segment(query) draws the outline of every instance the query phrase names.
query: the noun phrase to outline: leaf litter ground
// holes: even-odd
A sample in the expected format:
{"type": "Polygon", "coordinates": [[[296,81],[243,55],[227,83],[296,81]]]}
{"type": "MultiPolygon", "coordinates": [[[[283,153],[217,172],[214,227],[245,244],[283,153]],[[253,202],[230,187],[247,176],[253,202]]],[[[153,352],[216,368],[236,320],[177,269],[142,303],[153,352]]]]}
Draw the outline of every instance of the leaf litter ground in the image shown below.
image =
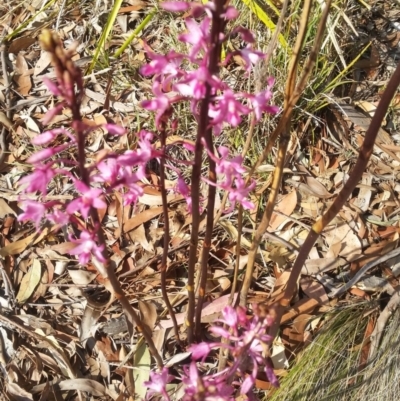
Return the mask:
{"type": "MultiPolygon", "coordinates": [[[[94,159],[107,150],[117,151],[135,147],[135,131],[153,128],[152,118],[139,104],[151,95],[151,82],[139,74],[139,67],[146,61],[143,40],[155,51],[165,53],[167,49],[182,46],[173,39],[182,28],[182,19],[154,11],[153,4],[131,0],[123,3],[104,49],[95,53],[112,5],[91,1],[72,2],[54,1],[10,2],[2,7],[2,68],[0,83],[0,125],[3,129],[0,202],[1,218],[1,298],[2,312],[0,320],[2,381],[0,390],[6,399],[56,399],[61,396],[74,400],[78,391],[102,399],[134,399],[134,393],[144,396],[143,381],[147,380],[150,361],[148,350],[139,343],[133,356],[126,335],[106,334],[110,326],[119,328],[121,311],[117,302],[109,302],[106,283],[92,265],[80,266],[67,253],[72,248],[67,231],[46,226],[40,234],[31,226],[18,224],[18,182],[29,170],[26,160],[34,150],[29,141],[44,129],[40,121],[55,101],[42,82],[42,78],[54,74],[47,54],[38,46],[38,36],[43,27],[57,28],[66,47],[78,44],[74,61],[85,73],[85,95],[83,112],[86,124],[97,125],[112,121],[127,128],[130,134],[114,140],[101,129],[94,131],[87,146],[88,159],[94,159]],[[112,57],[149,14],[153,17],[120,57],[112,57]],[[97,64],[93,65],[93,54],[98,54],[97,64]]],[[[253,286],[248,301],[269,305],[281,295],[289,274],[288,270],[313,221],[325,210],[345,181],[383,88],[395,65],[400,36],[398,10],[384,2],[372,1],[367,4],[340,4],[340,18],[332,19],[326,46],[335,49],[326,67],[318,66],[297,112],[282,190],[257,260],[253,286]]],[[[347,205],[323,234],[303,268],[298,294],[283,319],[280,334],[275,343],[273,359],[276,373],[282,377],[290,376],[289,364],[301,363],[304,350],[329,324],[328,313],[350,305],[368,304],[360,316],[361,334],[355,342],[365,356],[354,363],[360,367],[367,363],[371,345],[366,339],[372,335],[378,317],[398,285],[400,256],[397,252],[399,231],[399,204],[400,139],[398,135],[400,98],[396,98],[379,136],[369,168],[347,205]],[[353,277],[358,279],[344,291],[340,288],[353,277]],[[390,252],[390,260],[381,259],[390,252]]],[[[162,252],[163,220],[169,218],[172,227],[168,271],[168,294],[182,326],[187,302],[185,280],[191,219],[180,196],[171,196],[168,200],[170,214],[163,217],[158,181],[158,167],[149,166],[145,192],[135,210],[124,208],[118,194],[110,198],[101,218],[116,271],[131,301],[151,330],[160,353],[176,370],[189,355],[177,352],[160,292],[159,268],[162,252]]],[[[237,232],[236,213],[223,217],[216,227],[209,265],[208,303],[201,319],[205,326],[216,319],[227,301],[232,279],[237,232]]],[[[195,138],[195,124],[187,110],[182,109],[179,134],[169,139],[171,156],[186,161],[187,155],[177,153],[173,143],[195,138]]],[[[270,184],[275,152],[257,172],[258,186],[254,201],[262,211],[270,184]]],[[[268,73],[277,76],[275,105],[282,101],[287,49],[280,49],[268,73]]],[[[261,48],[271,36],[262,17],[253,15],[242,5],[242,21],[256,29],[261,48]]],[[[224,72],[231,85],[239,88],[256,85],[255,77],[245,78],[238,74],[241,59],[236,59],[224,72]]],[[[275,121],[266,119],[255,138],[247,158],[250,165],[261,150],[275,121]]],[[[218,142],[239,152],[249,126],[243,123],[237,131],[223,133],[218,142]]],[[[248,215],[242,239],[241,270],[245,265],[256,213],[248,215]]],[[[68,182],[59,180],[50,192],[51,199],[72,199],[75,191],[68,182]]],[[[282,35],[291,46],[295,33],[289,15],[282,35]]],[[[261,376],[257,386],[260,399],[267,397],[270,386],[261,376]]],[[[72,117],[66,112],[57,117],[55,124],[61,125],[72,117]]],[[[166,178],[170,188],[177,183],[172,174],[166,178]]],[[[277,392],[276,399],[289,399],[277,392]]]]}

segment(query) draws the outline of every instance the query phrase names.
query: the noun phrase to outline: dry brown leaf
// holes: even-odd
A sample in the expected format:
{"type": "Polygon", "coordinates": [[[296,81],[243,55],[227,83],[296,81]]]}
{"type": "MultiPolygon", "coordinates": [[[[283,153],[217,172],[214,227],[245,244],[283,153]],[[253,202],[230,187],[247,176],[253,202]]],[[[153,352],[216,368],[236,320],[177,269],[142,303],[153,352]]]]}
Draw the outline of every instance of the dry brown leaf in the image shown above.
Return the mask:
{"type": "Polygon", "coordinates": [[[21,282],[20,287],[18,293],[16,297],[16,301],[21,304],[25,303],[32,295],[34,291],[40,282],[42,275],[42,270],[40,262],[36,259],[33,259],[32,265],[27,274],[25,274],[21,282]]]}
{"type": "Polygon", "coordinates": [[[297,316],[294,320],[293,325],[293,330],[297,333],[302,335],[303,337],[305,330],[306,326],[308,325],[310,321],[313,317],[313,315],[308,314],[304,313],[306,314],[301,314],[297,316]]]}
{"type": "Polygon", "coordinates": [[[120,8],[118,12],[119,14],[132,12],[133,11],[138,11],[142,10],[145,6],[145,4],[147,4],[140,0],[133,0],[135,1],[130,1],[131,5],[123,7],[120,8]]]}
{"type": "MultiPolygon", "coordinates": [[[[161,194],[157,195],[150,195],[145,193],[145,194],[140,197],[138,201],[142,204],[148,206],[155,206],[162,205],[162,199],[161,194]]],[[[177,195],[171,194],[167,196],[167,203],[176,202],[184,199],[184,197],[180,195],[177,195]]]]}
{"type": "MultiPolygon", "coordinates": [[[[118,15],[117,17],[117,21],[121,29],[124,34],[127,32],[128,28],[128,16],[126,15],[118,15]]],[[[120,13],[120,10],[119,11],[120,13]]]]}
{"type": "Polygon", "coordinates": [[[12,400],[19,401],[33,401],[33,399],[32,394],[26,391],[22,388],[16,383],[8,382],[7,385],[7,395],[11,397],[12,400]]]}
{"type": "Polygon", "coordinates": [[[41,132],[40,128],[33,118],[29,116],[24,116],[25,124],[29,131],[25,130],[25,131],[30,137],[35,136],[41,132]]]}
{"type": "Polygon", "coordinates": [[[372,118],[374,114],[377,107],[377,105],[367,101],[355,101],[354,104],[356,105],[366,113],[372,118]]]}
{"type": "Polygon", "coordinates": [[[43,72],[51,63],[51,55],[50,53],[46,51],[42,51],[40,57],[36,63],[34,69],[34,76],[37,76],[43,72]]]}
{"type": "Polygon", "coordinates": [[[76,246],[76,244],[72,242],[66,241],[68,242],[63,242],[59,244],[53,245],[50,246],[50,249],[62,255],[68,254],[70,250],[74,249],[76,246]]]}
{"type": "Polygon", "coordinates": [[[148,252],[154,254],[154,248],[152,244],[148,242],[145,231],[144,225],[142,224],[134,230],[130,231],[128,234],[133,244],[140,244],[142,248],[146,250],[148,252]]]}
{"type": "Polygon", "coordinates": [[[41,297],[44,297],[48,289],[49,288],[47,284],[49,283],[49,273],[47,269],[44,269],[43,272],[41,279],[37,288],[36,289],[32,298],[32,302],[34,302],[41,297]]]}
{"type": "Polygon", "coordinates": [[[305,275],[314,275],[330,271],[336,269],[341,266],[343,266],[347,263],[341,258],[333,257],[331,258],[324,258],[310,259],[306,260],[304,265],[302,268],[301,273],[305,275]]]}
{"type": "Polygon", "coordinates": [[[158,319],[158,314],[157,309],[154,303],[150,301],[139,301],[138,304],[141,315],[142,322],[149,328],[150,332],[152,332],[155,326],[155,324],[158,319]]]}
{"type": "Polygon", "coordinates": [[[29,94],[32,87],[32,84],[30,76],[29,69],[28,65],[23,55],[19,52],[16,59],[16,70],[17,74],[15,75],[14,79],[18,85],[18,91],[21,95],[25,97],[29,94]]]}
{"type": "Polygon", "coordinates": [[[103,337],[102,339],[96,342],[96,348],[98,352],[102,352],[105,358],[108,362],[117,362],[120,360],[118,351],[114,348],[112,341],[109,337],[103,337]]]}
{"type": "Polygon", "coordinates": [[[354,287],[352,287],[349,291],[351,294],[357,297],[365,299],[370,299],[370,296],[364,291],[358,288],[354,287]]]}
{"type": "Polygon", "coordinates": [[[328,305],[329,303],[329,299],[323,286],[311,277],[302,277],[300,280],[300,285],[303,292],[310,298],[312,298],[318,301],[320,305],[328,305]]]}
{"type": "Polygon", "coordinates": [[[162,329],[154,331],[153,330],[152,338],[155,346],[159,353],[162,354],[162,352],[164,344],[167,331],[168,330],[162,329]]]}
{"type": "MultiPolygon", "coordinates": [[[[255,386],[257,389],[264,390],[264,391],[274,389],[273,385],[269,382],[263,380],[257,379],[256,378],[255,385],[255,386]]],[[[278,376],[275,369],[274,368],[274,373],[278,376]]],[[[236,400],[239,401],[243,401],[239,399],[238,399],[236,400]]],[[[243,400],[244,401],[244,398],[243,400]]]]}
{"type": "Polygon", "coordinates": [[[292,325],[288,327],[284,327],[282,330],[281,335],[282,341],[285,346],[286,349],[292,354],[297,353],[302,346],[304,337],[303,338],[303,333],[297,333],[297,332],[292,325]]]}
{"type": "Polygon", "coordinates": [[[231,286],[231,282],[228,278],[228,274],[226,271],[217,269],[214,273],[213,279],[218,281],[218,282],[220,286],[223,291],[227,290],[231,286]]]}
{"type": "Polygon", "coordinates": [[[37,329],[42,331],[45,335],[49,336],[55,334],[55,332],[52,326],[43,319],[37,317],[32,315],[20,315],[19,314],[18,319],[24,322],[26,326],[28,326],[32,329],[37,329]]]}
{"type": "MultiPolygon", "coordinates": [[[[94,396],[103,397],[108,395],[107,389],[100,383],[94,380],[88,379],[83,379],[77,378],[75,379],[70,379],[62,381],[57,383],[53,383],[54,390],[65,391],[76,390],[89,393],[94,396]]],[[[44,385],[37,385],[32,388],[32,393],[35,394],[43,392],[44,385]]]]}
{"type": "Polygon", "coordinates": [[[291,216],[296,206],[297,202],[297,195],[296,191],[293,191],[287,195],[283,197],[278,201],[274,210],[278,211],[284,214],[285,216],[274,212],[271,217],[270,223],[268,229],[269,232],[275,231],[287,220],[287,216],[291,216]]]}
{"type": "Polygon", "coordinates": [[[13,126],[13,124],[11,120],[6,116],[6,114],[0,111],[0,124],[4,125],[8,130],[11,130],[13,126]]]}
{"type": "Polygon", "coordinates": [[[5,216],[10,214],[15,216],[17,215],[13,209],[9,207],[9,206],[5,200],[1,198],[0,199],[0,218],[4,218],[5,216]]]}
{"type": "MultiPolygon", "coordinates": [[[[229,300],[230,294],[219,297],[209,304],[204,307],[202,311],[201,316],[202,317],[201,321],[205,323],[210,322],[214,322],[219,315],[223,308],[229,304],[229,300]]],[[[173,327],[173,324],[171,319],[167,320],[160,320],[159,324],[161,328],[165,329],[173,327]]],[[[187,313],[177,313],[176,317],[178,325],[183,324],[187,313]]],[[[237,297],[239,295],[235,292],[234,301],[237,297]]]]}
{"type": "Polygon", "coordinates": [[[290,272],[288,271],[284,271],[277,279],[274,286],[274,289],[270,297],[269,302],[270,303],[272,303],[280,301],[284,294],[286,284],[290,276],[290,272]]]}
{"type": "Polygon", "coordinates": [[[359,209],[365,213],[369,209],[372,195],[372,178],[373,178],[372,174],[368,173],[364,173],[361,182],[362,186],[361,186],[358,194],[353,204],[359,208],[359,209]]]}
{"type": "Polygon", "coordinates": [[[307,185],[310,189],[313,195],[318,197],[321,198],[325,198],[333,196],[327,190],[323,184],[313,177],[307,175],[306,179],[306,183],[307,185]]]}
{"type": "Polygon", "coordinates": [[[186,360],[190,357],[191,353],[192,352],[181,352],[183,353],[178,353],[173,356],[166,362],[165,367],[167,367],[169,368],[174,366],[178,364],[181,365],[181,362],[186,360]]]}
{"type": "Polygon", "coordinates": [[[96,324],[100,316],[101,316],[102,310],[106,310],[109,301],[102,303],[87,299],[89,300],[86,304],[81,321],[80,330],[80,339],[84,345],[89,338],[93,337],[94,333],[97,328],[96,324]]]}
{"type": "Polygon", "coordinates": [[[354,230],[348,223],[344,221],[340,221],[336,220],[336,225],[335,222],[331,224],[325,229],[324,233],[324,237],[326,242],[329,246],[338,243],[342,244],[341,251],[340,249],[339,255],[350,261],[359,256],[361,251],[362,245],[360,238],[355,234],[354,230]]]}
{"type": "MultiPolygon", "coordinates": [[[[148,209],[140,213],[129,219],[125,222],[123,226],[123,231],[128,232],[136,228],[142,224],[161,214],[163,212],[163,208],[161,207],[158,207],[154,208],[148,209]]],[[[115,234],[117,238],[118,237],[119,237],[121,233],[121,229],[117,229],[115,234]]]]}
{"type": "Polygon", "coordinates": [[[78,270],[68,269],[68,271],[73,283],[79,285],[86,285],[93,281],[96,277],[98,274],[94,273],[84,270],[78,270]]]}
{"type": "MultiPolygon", "coordinates": [[[[219,224],[225,229],[232,239],[237,240],[238,236],[238,230],[230,220],[221,220],[220,219],[219,224]]],[[[251,246],[251,242],[247,240],[244,236],[242,236],[241,241],[241,245],[245,247],[250,248],[251,246]]]]}
{"type": "Polygon", "coordinates": [[[8,49],[8,53],[18,54],[21,50],[25,50],[26,49],[38,40],[33,37],[29,36],[24,36],[26,37],[21,37],[13,40],[8,49]]]}
{"type": "MultiPolygon", "coordinates": [[[[187,143],[193,146],[195,145],[195,142],[191,140],[184,139],[184,138],[177,135],[171,135],[167,137],[166,141],[166,145],[175,145],[180,144],[187,143]]],[[[157,149],[161,147],[161,143],[160,141],[156,141],[153,146],[157,149]]]]}
{"type": "Polygon", "coordinates": [[[280,337],[278,337],[274,340],[274,344],[272,350],[271,359],[275,370],[276,369],[286,369],[289,367],[288,360],[287,360],[285,352],[286,350],[284,346],[280,337]]]}
{"type": "Polygon", "coordinates": [[[319,302],[315,299],[303,298],[294,305],[291,308],[288,312],[283,315],[281,322],[281,324],[283,324],[287,323],[292,320],[297,316],[301,314],[309,313],[315,310],[315,308],[319,306],[319,302]]]}
{"type": "Polygon", "coordinates": [[[49,398],[50,393],[51,389],[49,384],[50,383],[46,381],[45,386],[42,391],[40,397],[39,401],[47,401],[49,398]]]}

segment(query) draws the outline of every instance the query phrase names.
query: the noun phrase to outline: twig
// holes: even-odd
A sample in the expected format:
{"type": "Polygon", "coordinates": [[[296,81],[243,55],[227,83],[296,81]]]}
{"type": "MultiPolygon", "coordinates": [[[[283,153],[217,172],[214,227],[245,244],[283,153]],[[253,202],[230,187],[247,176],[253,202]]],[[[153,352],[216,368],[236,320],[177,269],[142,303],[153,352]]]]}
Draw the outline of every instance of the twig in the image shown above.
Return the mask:
{"type": "MultiPolygon", "coordinates": [[[[64,85],[68,84],[68,105],[72,113],[72,121],[71,126],[76,134],[76,143],[78,151],[78,164],[81,181],[89,188],[91,187],[90,172],[86,165],[85,140],[85,130],[80,109],[83,95],[83,81],[80,69],[75,66],[70,59],[71,55],[64,49],[58,36],[50,31],[43,31],[41,38],[41,42],[43,49],[50,52],[57,77],[64,85]]],[[[102,253],[104,264],[94,257],[92,260],[101,274],[108,278],[111,288],[112,295],[119,301],[130,325],[130,332],[134,324],[138,331],[145,339],[151,353],[155,359],[159,368],[163,368],[163,362],[152,339],[151,334],[131,305],[121,286],[107,252],[107,246],[97,210],[92,206],[90,206],[89,214],[93,228],[97,230],[97,237],[102,253]]]]}
{"type": "Polygon", "coordinates": [[[39,342],[45,343],[48,348],[65,364],[68,374],[71,379],[76,378],[74,371],[68,357],[64,354],[63,350],[57,347],[49,340],[44,336],[37,333],[24,326],[22,323],[16,322],[13,318],[0,314],[0,321],[4,322],[6,325],[14,327],[24,332],[39,342]]]}
{"type": "MultiPolygon", "coordinates": [[[[208,157],[209,166],[208,171],[208,181],[214,184],[208,185],[207,213],[206,220],[206,229],[200,263],[200,276],[198,298],[196,309],[195,323],[197,340],[200,341],[201,333],[201,314],[205,296],[207,280],[209,252],[210,252],[214,225],[214,215],[216,191],[216,163],[210,155],[208,157]]],[[[213,15],[213,24],[211,32],[210,40],[213,45],[213,49],[210,56],[209,69],[210,73],[217,75],[219,71],[219,66],[222,44],[220,40],[220,34],[224,30],[226,22],[221,16],[225,1],[221,0],[215,1],[216,9],[213,15]]],[[[214,152],[212,128],[210,127],[204,131],[203,136],[208,152],[214,152]]]]}
{"type": "Polygon", "coordinates": [[[396,248],[388,253],[366,264],[356,273],[352,279],[351,279],[345,284],[339,288],[329,293],[328,296],[330,298],[334,298],[339,296],[345,292],[360,281],[365,274],[371,269],[379,264],[391,259],[400,254],[400,248],[396,248]]]}
{"type": "Polygon", "coordinates": [[[275,47],[277,43],[279,34],[280,34],[284,18],[285,18],[286,13],[289,2],[289,0],[285,0],[280,11],[280,15],[277,23],[275,29],[274,33],[266,51],[266,58],[264,61],[265,65],[267,66],[272,55],[275,47]]]}
{"type": "MultiPolygon", "coordinates": [[[[200,219],[200,185],[202,164],[203,144],[204,139],[208,147],[212,128],[209,125],[209,118],[208,114],[211,101],[211,87],[209,83],[205,83],[206,91],[200,107],[199,120],[195,145],[194,156],[194,161],[191,178],[192,186],[191,196],[192,204],[192,228],[189,251],[187,291],[188,289],[188,308],[185,323],[187,330],[187,334],[189,345],[194,341],[194,332],[195,300],[195,268],[197,261],[197,250],[200,219]]],[[[212,41],[212,49],[210,53],[208,68],[210,74],[218,74],[221,52],[220,33],[224,31],[225,21],[221,16],[224,5],[224,0],[218,0],[214,3],[216,8],[213,12],[212,24],[210,37],[212,41]]],[[[208,213],[214,213],[213,206],[209,204],[207,210],[207,230],[213,229],[209,225],[209,221],[208,213]]],[[[199,274],[203,274],[204,265],[206,270],[208,260],[208,256],[207,259],[202,261],[203,268],[199,274]]],[[[208,254],[207,249],[203,251],[202,259],[208,254]]],[[[209,192],[209,202],[212,195],[212,191],[210,187],[209,192]]],[[[213,152],[212,147],[207,150],[213,152]]],[[[202,280],[203,276],[199,278],[202,280]]]]}
{"type": "Polygon", "coordinates": [[[387,322],[390,317],[395,310],[399,307],[400,303],[400,288],[399,286],[392,296],[385,308],[381,313],[377,321],[374,329],[370,337],[371,341],[368,358],[368,362],[371,362],[375,357],[378,351],[380,342],[387,322]]]}
{"type": "Polygon", "coordinates": [[[322,39],[322,34],[324,31],[332,0],[327,0],[321,18],[317,31],[314,44],[306,64],[303,70],[303,73],[295,90],[288,103],[288,107],[284,109],[283,113],[279,121],[277,126],[271,135],[265,148],[255,164],[251,169],[249,176],[250,178],[256,169],[260,167],[260,166],[269,154],[277,138],[285,128],[287,123],[296,104],[300,97],[303,93],[313,68],[316,62],[322,39]]]}
{"type": "MultiPolygon", "coordinates": [[[[5,85],[6,89],[5,96],[7,100],[6,108],[7,106],[6,115],[7,119],[11,122],[12,114],[11,108],[10,85],[11,85],[7,69],[6,58],[6,44],[2,41],[0,45],[0,55],[2,67],[2,71],[5,85]]],[[[4,162],[6,155],[7,150],[6,135],[6,131],[10,129],[8,128],[4,123],[0,133],[0,166],[4,162]]]]}
{"type": "MultiPolygon", "coordinates": [[[[160,185],[164,218],[164,245],[161,264],[161,290],[164,301],[173,323],[176,341],[182,347],[179,334],[179,330],[175,314],[172,306],[169,300],[166,287],[166,276],[169,245],[170,239],[169,230],[168,203],[165,182],[165,157],[160,157],[160,185]]],[[[167,136],[165,128],[166,123],[163,119],[161,129],[161,147],[165,152],[166,144],[166,136],[167,136]]]]}
{"type": "Polygon", "coordinates": [[[278,331],[281,319],[285,309],[289,304],[296,289],[298,279],[302,268],[307,258],[312,247],[322,231],[339,212],[349,197],[361,178],[373,151],[373,147],[382,122],[400,83],[400,65],[399,63],[387,86],[382,96],[365,136],[364,141],[360,149],[359,156],[355,165],[347,181],[335,200],[324,215],[314,223],[305,241],[302,246],[294,264],[283,296],[279,303],[274,305],[270,312],[274,314],[274,324],[271,328],[269,333],[273,339],[278,331]]]}
{"type": "MultiPolygon", "coordinates": [[[[273,181],[267,204],[264,211],[262,219],[257,228],[253,239],[250,251],[244,279],[240,293],[240,305],[245,307],[247,299],[247,295],[250,288],[253,276],[255,260],[259,246],[263,236],[267,229],[274,209],[282,179],[284,166],[289,139],[291,124],[291,112],[287,118],[285,128],[282,133],[279,146],[278,157],[275,171],[273,177],[273,181]]],[[[288,109],[290,100],[293,94],[296,82],[296,73],[300,59],[300,55],[306,36],[308,22],[312,4],[311,0],[306,0],[304,6],[300,22],[299,31],[291,60],[289,67],[289,71],[285,91],[285,101],[284,110],[288,109]]]]}

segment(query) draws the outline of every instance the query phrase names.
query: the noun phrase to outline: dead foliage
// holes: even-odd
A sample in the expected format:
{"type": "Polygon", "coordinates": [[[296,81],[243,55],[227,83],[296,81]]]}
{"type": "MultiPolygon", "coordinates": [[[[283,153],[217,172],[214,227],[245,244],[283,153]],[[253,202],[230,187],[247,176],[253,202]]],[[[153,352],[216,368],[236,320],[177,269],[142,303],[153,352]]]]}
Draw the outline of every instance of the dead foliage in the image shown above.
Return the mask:
{"type": "MultiPolygon", "coordinates": [[[[0,216],[1,220],[0,361],[2,376],[0,392],[9,400],[77,399],[85,394],[103,400],[131,400],[146,396],[143,381],[148,380],[151,361],[149,351],[140,341],[132,348],[118,304],[108,297],[108,284],[91,264],[82,267],[67,253],[71,248],[67,232],[59,227],[46,227],[39,233],[31,226],[17,223],[19,191],[18,182],[30,169],[25,160],[34,152],[30,140],[43,130],[42,118],[55,101],[42,82],[42,78],[54,74],[48,55],[38,47],[38,36],[43,28],[57,28],[66,47],[77,45],[74,61],[85,73],[84,115],[86,124],[97,125],[113,122],[128,128],[128,135],[117,139],[109,136],[101,129],[94,131],[86,148],[89,162],[108,150],[118,151],[135,146],[135,133],[142,127],[151,129],[151,117],[138,104],[150,95],[151,82],[139,74],[138,67],[145,62],[144,39],[157,51],[163,48],[162,36],[170,35],[170,23],[159,14],[119,59],[110,57],[151,9],[150,3],[134,0],[125,1],[119,11],[113,34],[94,69],[89,69],[110,5],[94,1],[54,1],[35,1],[29,2],[10,1],[0,6],[1,38],[0,119],[1,137],[0,216]]],[[[346,181],[385,84],[394,68],[394,55],[400,41],[400,13],[388,2],[371,1],[369,7],[349,16],[356,40],[352,51],[365,45],[364,36],[370,41],[370,49],[351,69],[351,83],[323,96],[329,99],[327,107],[311,116],[305,113],[291,134],[283,184],[266,234],[258,252],[248,304],[257,303],[268,307],[281,297],[293,262],[313,223],[329,206],[346,181]]],[[[289,366],[325,325],[326,320],[318,317],[340,304],[378,298],[386,302],[399,289],[400,141],[398,134],[400,99],[397,95],[376,142],[372,158],[359,184],[340,213],[323,232],[304,265],[297,293],[283,317],[280,334],[274,345],[273,360],[277,376],[285,376],[289,366]],[[357,278],[345,291],[337,292],[353,277],[357,278]]],[[[117,193],[107,199],[107,208],[100,217],[116,273],[130,301],[152,333],[157,350],[177,372],[189,354],[177,351],[169,320],[160,292],[160,267],[163,248],[163,224],[169,219],[170,233],[167,278],[168,294],[182,332],[187,301],[186,270],[190,235],[191,217],[179,195],[168,198],[169,214],[163,215],[158,166],[148,168],[148,181],[143,183],[144,194],[135,208],[125,207],[117,193]]],[[[205,327],[215,321],[228,301],[235,261],[235,246],[239,235],[234,213],[222,219],[215,229],[208,265],[207,302],[201,320],[205,327]]],[[[258,186],[254,200],[261,212],[271,181],[272,162],[257,169],[258,186]]],[[[373,351],[365,339],[375,335],[374,328],[381,310],[377,306],[363,329],[365,334],[360,368],[366,365],[373,351]]],[[[255,214],[248,218],[241,241],[240,272],[246,264],[255,214]]],[[[50,199],[73,199],[74,189],[61,179],[50,191],[50,199]]],[[[192,140],[192,121],[183,119],[181,132],[171,142],[170,152],[174,154],[173,141],[192,140]]],[[[72,117],[66,111],[55,119],[53,126],[61,126],[72,117]]],[[[257,384],[259,390],[269,390],[270,384],[261,375],[257,384]]],[[[348,50],[351,37],[349,33],[339,45],[348,50]]],[[[172,174],[166,179],[166,186],[172,188],[177,182],[172,174]]],[[[233,63],[229,75],[234,77],[235,67],[233,63]]]]}

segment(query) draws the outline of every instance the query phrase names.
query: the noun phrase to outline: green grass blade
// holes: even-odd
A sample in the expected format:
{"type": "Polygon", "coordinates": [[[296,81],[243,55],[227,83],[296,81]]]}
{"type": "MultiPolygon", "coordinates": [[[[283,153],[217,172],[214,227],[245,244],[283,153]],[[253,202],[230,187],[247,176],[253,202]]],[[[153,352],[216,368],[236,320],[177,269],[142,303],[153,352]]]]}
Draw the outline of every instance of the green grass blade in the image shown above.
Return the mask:
{"type": "Polygon", "coordinates": [[[370,41],[361,51],[347,66],[347,67],[340,72],[330,83],[326,88],[326,92],[328,92],[333,89],[336,85],[336,84],[346,73],[350,71],[353,66],[361,57],[367,50],[371,45],[370,41]]]}
{"type": "Polygon", "coordinates": [[[5,37],[5,41],[8,41],[19,34],[22,30],[35,20],[38,15],[47,9],[54,4],[56,0],[51,0],[46,4],[36,13],[33,16],[23,23],[17,28],[15,30],[5,37]]]}
{"type": "Polygon", "coordinates": [[[113,26],[116,19],[123,0],[115,0],[115,3],[110,13],[97,47],[91,64],[88,69],[88,73],[92,72],[93,69],[97,62],[101,52],[103,51],[107,38],[108,38],[113,26]]]}
{"type": "Polygon", "coordinates": [[[125,41],[121,47],[115,52],[114,57],[117,58],[121,55],[133,40],[133,39],[137,37],[140,33],[149,23],[155,15],[157,12],[157,8],[153,8],[150,12],[139,25],[130,35],[125,41]]]}
{"type": "MultiPolygon", "coordinates": [[[[251,0],[241,0],[260,20],[269,29],[274,33],[276,26],[270,18],[264,9],[259,5],[257,1],[251,0]]],[[[282,34],[280,33],[278,38],[279,42],[283,47],[284,49],[288,49],[288,45],[286,40],[282,34]]],[[[268,5],[273,9],[275,13],[279,16],[279,12],[276,8],[272,3],[268,1],[268,5]]]]}

